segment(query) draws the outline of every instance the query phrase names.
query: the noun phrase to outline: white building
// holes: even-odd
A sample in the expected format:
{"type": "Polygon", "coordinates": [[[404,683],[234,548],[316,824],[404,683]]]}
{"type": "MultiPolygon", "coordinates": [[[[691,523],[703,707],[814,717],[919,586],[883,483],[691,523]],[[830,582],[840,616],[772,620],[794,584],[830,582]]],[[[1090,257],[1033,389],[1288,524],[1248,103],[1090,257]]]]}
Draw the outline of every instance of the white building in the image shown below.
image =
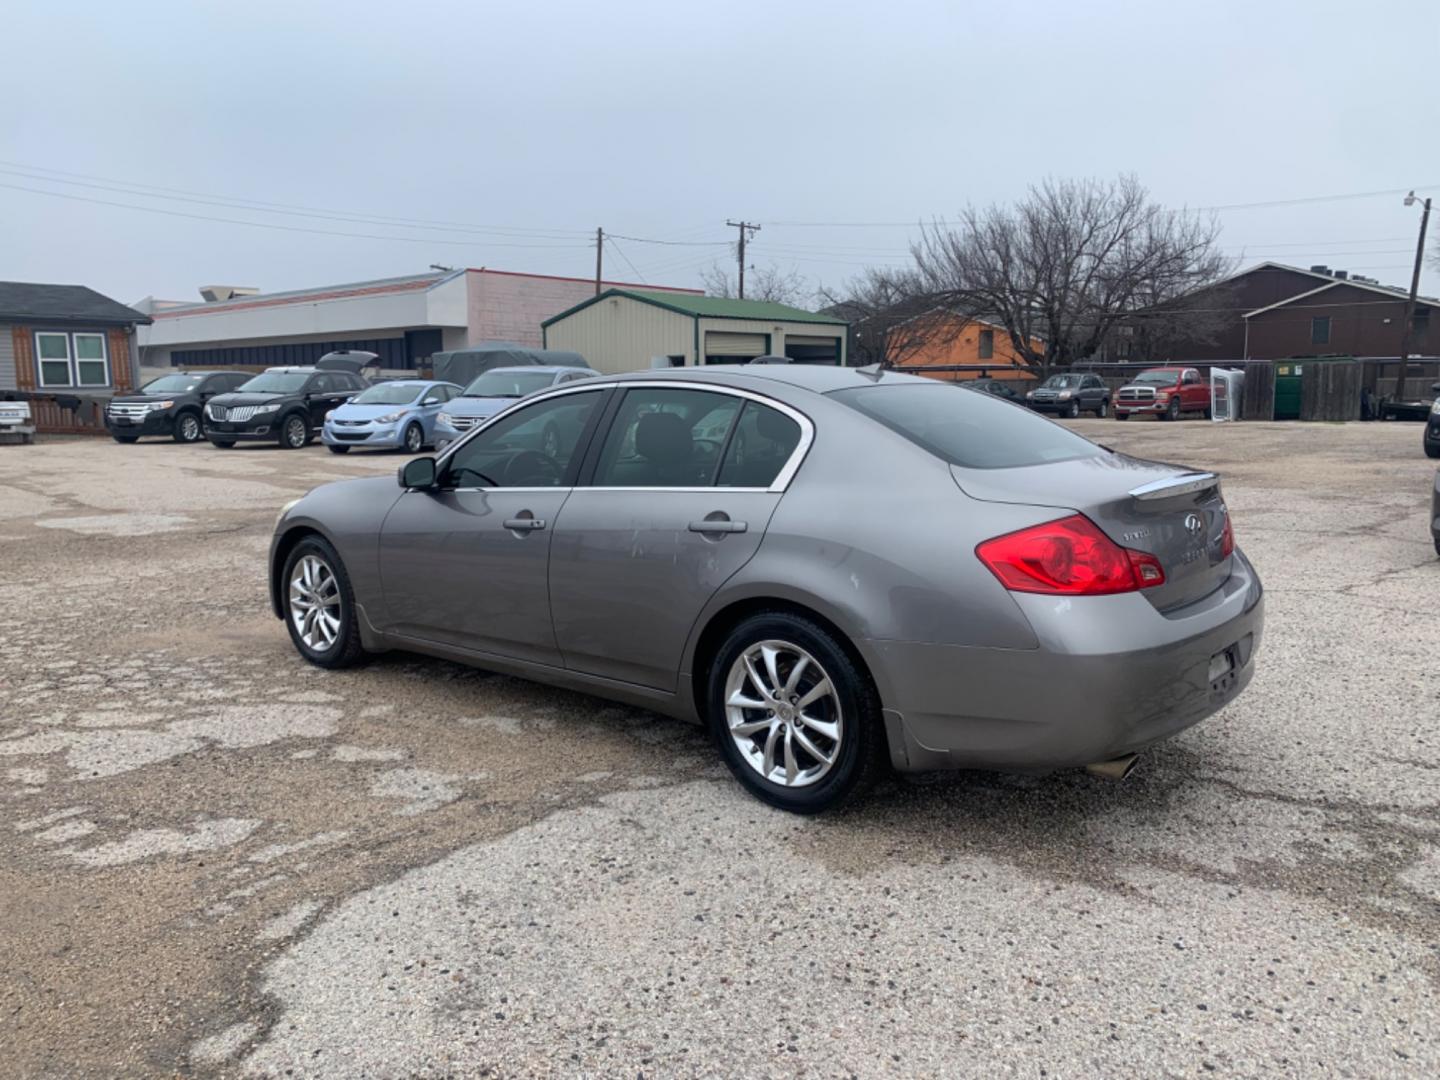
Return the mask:
{"type": "Polygon", "coordinates": [[[845,365],[848,324],[840,319],[766,301],[733,299],[632,288],[613,288],[583,301],[543,322],[545,347],[578,351],[598,372],[613,373],[649,368],[653,359],[663,357],[673,366],[742,362],[763,355],[785,356],[796,362],[845,365]]]}
{"type": "MultiPolygon", "coordinates": [[[[515,273],[486,269],[462,269],[268,294],[235,287],[207,286],[208,295],[228,298],[188,304],[147,298],[135,306],[154,321],[138,330],[139,363],[144,368],[263,366],[309,363],[334,348],[377,352],[382,368],[411,369],[424,365],[432,353],[492,339],[540,347],[544,320],[596,295],[594,279],[515,273]]],[[[662,295],[699,295],[699,290],[645,287],[662,295]]]]}

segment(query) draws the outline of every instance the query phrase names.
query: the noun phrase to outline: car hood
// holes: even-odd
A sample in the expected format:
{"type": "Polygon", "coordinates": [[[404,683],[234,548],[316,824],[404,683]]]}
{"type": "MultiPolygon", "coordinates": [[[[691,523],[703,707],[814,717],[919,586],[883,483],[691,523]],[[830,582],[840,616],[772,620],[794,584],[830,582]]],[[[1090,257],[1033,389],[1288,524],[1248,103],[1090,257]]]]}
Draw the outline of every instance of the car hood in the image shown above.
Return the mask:
{"type": "Polygon", "coordinates": [[[442,410],[452,415],[483,418],[491,416],[522,399],[514,397],[479,397],[457,396],[446,403],[442,410]]]}
{"type": "Polygon", "coordinates": [[[388,405],[384,404],[362,404],[348,403],[335,408],[330,414],[331,418],[345,420],[370,420],[397,412],[405,412],[415,408],[413,404],[388,405]]]}
{"type": "Polygon", "coordinates": [[[110,399],[114,403],[145,403],[172,400],[193,396],[194,395],[169,393],[159,394],[139,394],[134,393],[116,395],[110,399]]]}
{"type": "Polygon", "coordinates": [[[281,400],[295,395],[280,393],[234,392],[215,396],[210,399],[210,403],[231,407],[266,404],[281,400]]]}
{"type": "Polygon", "coordinates": [[[1177,388],[1178,383],[1160,383],[1144,381],[1135,381],[1124,384],[1120,389],[1140,389],[1163,390],[1173,390],[1177,388]]]}

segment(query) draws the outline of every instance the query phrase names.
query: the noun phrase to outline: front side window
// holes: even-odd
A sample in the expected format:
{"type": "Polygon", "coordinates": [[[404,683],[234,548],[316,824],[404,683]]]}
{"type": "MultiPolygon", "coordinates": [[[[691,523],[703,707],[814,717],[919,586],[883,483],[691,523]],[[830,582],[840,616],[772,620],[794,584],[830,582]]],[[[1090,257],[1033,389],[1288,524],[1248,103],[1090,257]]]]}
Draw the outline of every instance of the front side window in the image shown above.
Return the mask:
{"type": "Polygon", "coordinates": [[[645,388],[628,391],[601,449],[593,484],[600,487],[708,487],[714,483],[718,466],[743,399],[730,395],[706,391],[672,388],[645,388]]]}
{"type": "Polygon", "coordinates": [[[79,332],[40,331],[35,334],[35,346],[41,387],[104,387],[110,384],[105,337],[103,333],[79,332]]]}
{"type": "Polygon", "coordinates": [[[446,463],[442,486],[463,488],[552,487],[567,483],[580,441],[603,393],[598,391],[559,395],[517,410],[492,423],[462,443],[446,463]]]}
{"type": "Polygon", "coordinates": [[[780,411],[753,401],[747,401],[725,452],[716,484],[721,487],[767,488],[774,483],[799,444],[802,433],[800,424],[780,411]]]}
{"type": "Polygon", "coordinates": [[[1330,340],[1331,321],[1329,316],[1312,317],[1311,326],[1311,336],[1312,344],[1328,344],[1330,340]]]}
{"type": "Polygon", "coordinates": [[[1101,448],[1032,412],[1012,408],[988,395],[967,393],[953,383],[929,386],[883,384],[835,391],[829,395],[944,460],[967,468],[1000,468],[1039,465],[1050,462],[1100,456],[1101,448]]]}

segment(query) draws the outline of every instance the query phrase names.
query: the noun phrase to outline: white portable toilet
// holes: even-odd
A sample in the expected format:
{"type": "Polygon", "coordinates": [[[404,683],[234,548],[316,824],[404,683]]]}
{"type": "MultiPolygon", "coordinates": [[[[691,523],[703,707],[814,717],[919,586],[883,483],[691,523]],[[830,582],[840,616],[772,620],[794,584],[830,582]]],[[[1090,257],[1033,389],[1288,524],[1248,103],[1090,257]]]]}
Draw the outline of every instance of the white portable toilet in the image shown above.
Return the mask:
{"type": "Polygon", "coordinates": [[[1239,369],[1224,369],[1212,368],[1210,374],[1211,408],[1211,419],[1216,422],[1239,421],[1241,417],[1244,371],[1239,369]]]}

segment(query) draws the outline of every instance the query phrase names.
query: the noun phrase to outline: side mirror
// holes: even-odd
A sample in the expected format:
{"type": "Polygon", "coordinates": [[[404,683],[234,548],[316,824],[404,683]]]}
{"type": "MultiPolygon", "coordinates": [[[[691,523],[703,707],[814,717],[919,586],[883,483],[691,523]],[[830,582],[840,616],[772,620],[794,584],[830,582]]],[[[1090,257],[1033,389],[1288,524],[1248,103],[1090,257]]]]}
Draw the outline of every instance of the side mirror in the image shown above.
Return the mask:
{"type": "Polygon", "coordinates": [[[407,490],[432,490],[436,485],[438,473],[436,459],[430,455],[410,460],[398,470],[398,481],[400,486],[407,490]]]}

